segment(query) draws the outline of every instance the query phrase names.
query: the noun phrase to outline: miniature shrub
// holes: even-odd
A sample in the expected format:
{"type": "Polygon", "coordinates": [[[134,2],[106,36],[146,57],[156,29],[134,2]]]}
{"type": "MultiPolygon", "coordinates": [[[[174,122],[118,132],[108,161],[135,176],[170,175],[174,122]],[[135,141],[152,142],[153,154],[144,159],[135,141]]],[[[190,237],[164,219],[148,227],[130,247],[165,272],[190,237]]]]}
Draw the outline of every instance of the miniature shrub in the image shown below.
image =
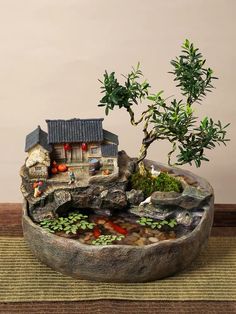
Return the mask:
{"type": "Polygon", "coordinates": [[[171,176],[166,173],[160,173],[155,182],[155,189],[156,187],[157,191],[168,192],[173,191],[181,193],[183,189],[182,188],[181,182],[177,179],[171,176]]]}
{"type": "Polygon", "coordinates": [[[177,221],[174,219],[169,220],[155,221],[152,218],[142,217],[136,222],[143,226],[147,226],[153,229],[160,229],[165,225],[171,228],[173,228],[177,225],[177,221]]]}
{"type": "Polygon", "coordinates": [[[94,223],[90,223],[87,219],[88,217],[87,215],[83,215],[77,212],[76,212],[69,214],[67,218],[62,217],[55,219],[45,219],[40,222],[41,227],[42,227],[51,233],[54,233],[58,231],[63,231],[67,234],[72,233],[72,234],[76,234],[79,229],[85,230],[86,229],[93,229],[95,225],[94,223]]]}
{"type": "Polygon", "coordinates": [[[140,174],[140,172],[138,172],[134,173],[131,177],[131,187],[134,189],[138,190],[142,190],[145,196],[146,197],[150,196],[154,191],[171,192],[170,191],[178,192],[182,192],[182,186],[180,181],[173,177],[165,173],[160,173],[158,177],[154,177],[148,170],[145,174],[140,174]]]}

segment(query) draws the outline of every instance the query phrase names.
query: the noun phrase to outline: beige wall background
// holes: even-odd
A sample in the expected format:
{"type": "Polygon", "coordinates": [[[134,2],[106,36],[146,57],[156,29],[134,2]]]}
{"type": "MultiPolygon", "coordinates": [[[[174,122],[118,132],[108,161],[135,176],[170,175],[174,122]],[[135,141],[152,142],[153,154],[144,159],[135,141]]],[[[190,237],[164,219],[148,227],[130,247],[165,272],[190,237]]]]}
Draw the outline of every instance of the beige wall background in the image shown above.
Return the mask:
{"type": "MultiPolygon", "coordinates": [[[[119,73],[126,73],[140,60],[145,75],[150,81],[154,91],[164,89],[166,97],[177,92],[171,75],[167,73],[171,68],[169,61],[179,53],[182,41],[186,38],[191,39],[200,49],[219,78],[214,93],[210,94],[202,105],[195,107],[199,117],[210,116],[214,119],[220,119],[224,122],[232,122],[228,132],[231,140],[227,148],[221,147],[209,152],[211,162],[203,164],[201,168],[182,166],[208,179],[215,189],[217,203],[236,203],[235,183],[236,179],[236,156],[235,141],[236,137],[235,72],[235,58],[236,0],[230,0],[118,0],[0,0],[0,101],[1,111],[0,134],[1,152],[0,156],[1,166],[0,177],[1,181],[0,202],[20,202],[22,198],[19,190],[20,180],[18,172],[25,159],[24,146],[25,136],[39,124],[46,130],[45,118],[83,118],[104,117],[103,109],[96,106],[100,98],[100,84],[97,79],[101,78],[105,69],[119,73]]],[[[136,156],[141,142],[141,130],[130,126],[126,112],[117,111],[105,118],[104,127],[120,135],[120,149],[125,149],[129,155],[136,156]]],[[[169,144],[160,142],[153,145],[149,152],[148,158],[165,162],[169,144]]]]}

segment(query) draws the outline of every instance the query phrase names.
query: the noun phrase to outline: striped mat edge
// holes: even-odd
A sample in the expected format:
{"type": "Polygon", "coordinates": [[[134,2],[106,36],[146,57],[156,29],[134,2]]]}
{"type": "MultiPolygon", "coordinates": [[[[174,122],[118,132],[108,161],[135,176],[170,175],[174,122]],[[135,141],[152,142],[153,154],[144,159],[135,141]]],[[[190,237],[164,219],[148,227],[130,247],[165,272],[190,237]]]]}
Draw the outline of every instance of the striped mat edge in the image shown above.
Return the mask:
{"type": "Polygon", "coordinates": [[[236,237],[214,237],[210,238],[207,250],[200,255],[188,269],[172,277],[153,282],[145,283],[117,283],[102,283],[83,280],[76,280],[62,275],[52,270],[38,261],[32,254],[27,247],[23,239],[18,237],[0,237],[0,302],[7,302],[57,301],[78,301],[111,299],[118,300],[145,301],[236,301],[236,237]]]}

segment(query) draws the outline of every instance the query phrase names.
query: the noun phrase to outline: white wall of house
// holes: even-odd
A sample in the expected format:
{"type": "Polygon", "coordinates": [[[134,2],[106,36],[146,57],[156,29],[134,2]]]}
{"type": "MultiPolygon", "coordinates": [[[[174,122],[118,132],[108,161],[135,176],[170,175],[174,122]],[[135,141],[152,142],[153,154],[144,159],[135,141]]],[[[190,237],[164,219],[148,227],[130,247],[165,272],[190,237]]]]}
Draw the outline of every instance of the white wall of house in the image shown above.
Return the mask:
{"type": "Polygon", "coordinates": [[[29,175],[31,179],[47,179],[48,177],[48,167],[43,164],[37,163],[37,164],[29,168],[29,175]]]}
{"type": "Polygon", "coordinates": [[[64,148],[64,144],[54,144],[53,147],[52,158],[58,161],[67,160],[65,161],[69,163],[86,162],[90,159],[95,158],[101,159],[101,143],[98,143],[94,142],[92,143],[88,143],[87,146],[87,151],[83,151],[82,148],[82,144],[80,143],[71,143],[71,151],[65,151],[64,148]]]}

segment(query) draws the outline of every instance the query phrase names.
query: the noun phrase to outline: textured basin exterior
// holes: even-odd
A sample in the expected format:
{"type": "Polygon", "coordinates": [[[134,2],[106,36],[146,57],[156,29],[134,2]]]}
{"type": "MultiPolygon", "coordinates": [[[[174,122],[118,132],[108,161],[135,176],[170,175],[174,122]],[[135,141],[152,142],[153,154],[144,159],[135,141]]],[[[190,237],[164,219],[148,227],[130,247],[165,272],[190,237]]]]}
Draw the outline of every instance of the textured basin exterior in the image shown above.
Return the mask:
{"type": "Polygon", "coordinates": [[[181,175],[198,186],[209,191],[209,197],[202,206],[204,212],[201,220],[197,227],[186,235],[176,239],[166,240],[152,244],[143,246],[117,245],[101,246],[86,245],[72,239],[65,238],[49,233],[33,222],[28,215],[26,200],[23,205],[23,217],[22,221],[23,225],[24,238],[32,252],[39,260],[55,270],[64,274],[80,279],[84,279],[109,282],[141,282],[157,280],[174,274],[187,267],[207,244],[213,222],[214,202],[213,190],[207,181],[189,172],[175,168],[169,168],[161,164],[152,162],[158,167],[166,169],[177,175],[181,175]]]}

